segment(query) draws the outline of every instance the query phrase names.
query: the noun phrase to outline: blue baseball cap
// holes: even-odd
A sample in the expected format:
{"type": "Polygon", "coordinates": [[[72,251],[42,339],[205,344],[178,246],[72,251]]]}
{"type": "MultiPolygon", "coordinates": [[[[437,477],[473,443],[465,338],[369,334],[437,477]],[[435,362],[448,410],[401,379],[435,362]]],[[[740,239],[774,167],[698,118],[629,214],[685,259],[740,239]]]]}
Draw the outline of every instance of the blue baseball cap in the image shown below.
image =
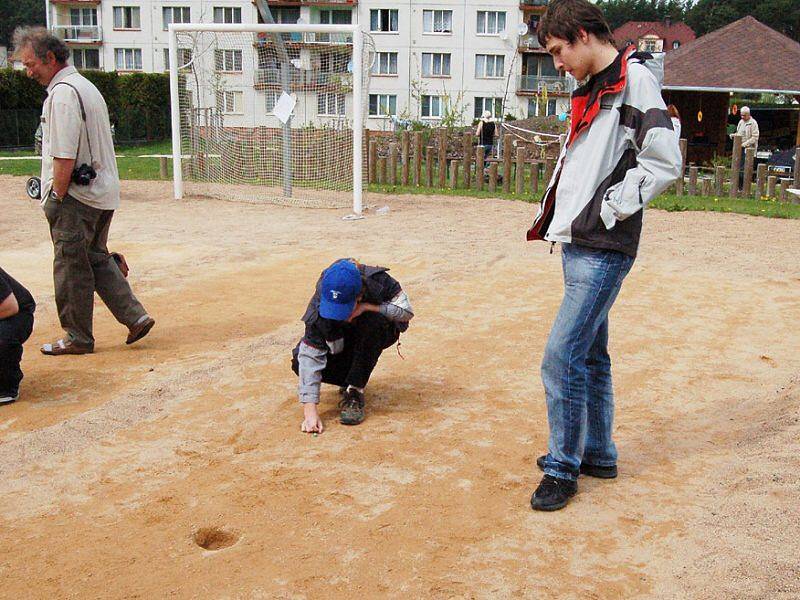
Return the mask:
{"type": "Polygon", "coordinates": [[[348,259],[342,259],[333,264],[323,273],[320,298],[319,315],[324,318],[339,321],[344,321],[350,316],[355,306],[357,297],[362,287],[361,275],[356,265],[348,259]]]}

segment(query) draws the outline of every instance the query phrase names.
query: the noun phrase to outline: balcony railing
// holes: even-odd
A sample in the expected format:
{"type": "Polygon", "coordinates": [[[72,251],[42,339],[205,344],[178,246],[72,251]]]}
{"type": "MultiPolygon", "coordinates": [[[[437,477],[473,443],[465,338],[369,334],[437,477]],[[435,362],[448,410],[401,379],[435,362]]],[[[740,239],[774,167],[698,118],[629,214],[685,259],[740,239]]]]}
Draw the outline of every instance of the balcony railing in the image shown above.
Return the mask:
{"type": "MultiPolygon", "coordinates": [[[[284,42],[292,44],[352,44],[352,34],[344,33],[328,33],[312,32],[304,33],[294,32],[292,33],[282,33],[280,34],[284,42]]],[[[261,46],[269,44],[273,42],[273,34],[261,32],[254,34],[254,42],[256,46],[261,46]]]]}
{"type": "Polygon", "coordinates": [[[527,92],[542,92],[546,88],[548,93],[567,93],[572,91],[572,85],[571,80],[565,77],[553,76],[544,76],[522,75],[519,80],[518,91],[527,92]]]}
{"type": "Polygon", "coordinates": [[[543,49],[542,45],[540,44],[536,33],[529,33],[523,36],[519,36],[518,41],[518,46],[520,50],[528,50],[543,49]]]}
{"type": "Polygon", "coordinates": [[[52,27],[53,33],[61,39],[67,42],[93,43],[102,41],[102,31],[100,26],[84,26],[62,25],[56,25],[52,27]]]}
{"type": "MultiPolygon", "coordinates": [[[[352,85],[352,76],[348,73],[321,72],[321,71],[310,70],[306,71],[293,68],[289,70],[288,77],[288,82],[291,89],[325,86],[334,87],[341,89],[346,88],[352,85]]],[[[276,68],[261,68],[256,70],[255,75],[255,86],[279,86],[282,82],[282,78],[280,70],[276,68]]]]}
{"type": "Polygon", "coordinates": [[[545,7],[549,5],[549,0],[520,0],[520,8],[531,7],[545,7]]]}

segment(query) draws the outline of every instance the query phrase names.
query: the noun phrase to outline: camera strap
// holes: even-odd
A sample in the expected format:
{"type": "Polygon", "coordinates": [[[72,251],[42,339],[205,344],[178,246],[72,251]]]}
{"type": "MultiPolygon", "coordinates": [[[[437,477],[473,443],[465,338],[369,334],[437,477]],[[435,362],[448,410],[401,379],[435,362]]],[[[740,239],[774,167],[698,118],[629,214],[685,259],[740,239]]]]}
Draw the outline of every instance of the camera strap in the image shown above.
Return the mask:
{"type": "MultiPolygon", "coordinates": [[[[86,131],[88,148],[90,156],[90,166],[94,163],[89,130],[88,126],[86,113],[82,98],[76,87],[67,82],[62,81],[53,86],[53,89],[59,85],[65,85],[73,89],[78,99],[82,120],[86,131]]],[[[80,138],[79,136],[78,147],[76,154],[76,162],[80,151],[80,138]]]]}

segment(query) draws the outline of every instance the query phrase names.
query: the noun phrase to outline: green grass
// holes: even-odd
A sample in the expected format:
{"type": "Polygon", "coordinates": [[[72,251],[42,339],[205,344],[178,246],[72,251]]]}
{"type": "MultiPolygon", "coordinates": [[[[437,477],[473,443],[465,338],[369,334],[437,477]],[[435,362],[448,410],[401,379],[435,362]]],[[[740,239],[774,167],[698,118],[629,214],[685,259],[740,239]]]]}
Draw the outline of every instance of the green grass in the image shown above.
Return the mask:
{"type": "MultiPolygon", "coordinates": [[[[687,211],[698,211],[732,213],[778,218],[800,219],[800,205],[778,202],[774,200],[754,200],[692,196],[677,196],[673,194],[662,194],[651,203],[651,207],[672,212],[687,211]]],[[[171,143],[167,140],[153,143],[117,147],[117,154],[122,156],[116,160],[121,179],[134,180],[159,180],[159,161],[155,158],[137,158],[142,154],[171,154],[171,143]]],[[[530,184],[526,182],[526,190],[520,198],[515,193],[504,193],[499,185],[496,193],[459,188],[455,189],[447,188],[443,189],[411,186],[370,184],[366,191],[390,194],[417,194],[477,198],[499,198],[529,202],[538,202],[543,191],[543,185],[535,195],[530,190],[530,184]]],[[[39,175],[41,163],[37,160],[2,160],[0,164],[0,174],[24,176],[39,175]]],[[[0,152],[0,156],[32,156],[32,152],[7,152],[0,152]]],[[[168,159],[168,179],[172,178],[172,161],[168,159]]]]}

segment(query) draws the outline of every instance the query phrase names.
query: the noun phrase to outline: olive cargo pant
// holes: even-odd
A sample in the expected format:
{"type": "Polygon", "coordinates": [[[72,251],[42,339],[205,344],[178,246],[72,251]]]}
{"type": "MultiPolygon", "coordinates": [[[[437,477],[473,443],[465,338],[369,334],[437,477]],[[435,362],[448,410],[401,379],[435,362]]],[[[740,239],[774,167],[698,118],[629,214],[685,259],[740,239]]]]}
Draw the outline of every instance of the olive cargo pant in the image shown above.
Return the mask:
{"type": "Polygon", "coordinates": [[[94,294],[95,290],[119,323],[129,328],[147,313],[134,295],[131,288],[107,248],[107,239],[114,211],[89,207],[68,195],[60,202],[47,199],[44,209],[50,228],[54,249],[54,266],[53,270],[56,304],[61,325],[72,341],[85,346],[94,347],[92,329],[94,294]]]}

